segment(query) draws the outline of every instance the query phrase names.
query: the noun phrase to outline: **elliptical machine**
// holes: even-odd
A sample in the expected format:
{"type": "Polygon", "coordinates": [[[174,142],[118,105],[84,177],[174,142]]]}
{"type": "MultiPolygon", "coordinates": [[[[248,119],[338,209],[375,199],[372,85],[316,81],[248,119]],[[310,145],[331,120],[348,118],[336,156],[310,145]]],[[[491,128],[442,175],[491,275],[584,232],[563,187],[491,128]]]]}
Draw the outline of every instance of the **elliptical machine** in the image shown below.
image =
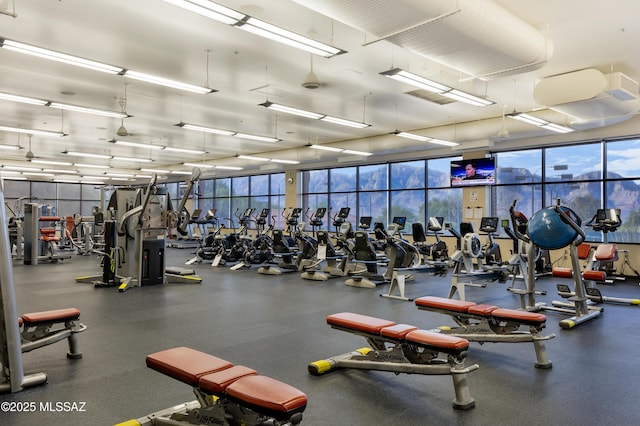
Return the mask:
{"type": "MultiPolygon", "coordinates": [[[[456,231],[450,224],[445,224],[445,228],[457,239],[457,249],[451,257],[451,262],[453,263],[452,280],[448,298],[452,298],[457,291],[460,300],[465,300],[465,286],[480,287],[486,287],[486,282],[491,281],[495,281],[500,279],[504,280],[505,272],[504,266],[498,265],[488,265],[484,264],[485,256],[483,250],[483,245],[478,234],[474,232],[471,223],[463,222],[460,225],[460,232],[456,231]]],[[[484,226],[481,220],[481,228],[488,229],[488,226],[484,226]]]]}

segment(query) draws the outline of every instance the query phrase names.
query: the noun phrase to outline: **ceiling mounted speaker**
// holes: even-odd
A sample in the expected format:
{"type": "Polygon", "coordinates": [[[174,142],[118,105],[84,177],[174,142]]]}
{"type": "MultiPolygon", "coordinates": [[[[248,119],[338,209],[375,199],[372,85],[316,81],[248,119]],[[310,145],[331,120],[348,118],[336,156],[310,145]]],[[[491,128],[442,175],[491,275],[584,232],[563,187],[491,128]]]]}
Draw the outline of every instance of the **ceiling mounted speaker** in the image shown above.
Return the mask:
{"type": "Polygon", "coordinates": [[[306,77],[303,83],[302,84],[303,87],[307,89],[315,89],[320,88],[321,84],[316,74],[312,71],[306,76],[306,77]]]}
{"type": "Polygon", "coordinates": [[[314,72],[313,65],[313,55],[311,55],[310,64],[310,70],[302,84],[303,87],[307,89],[315,89],[319,88],[322,84],[317,76],[314,72]]]}

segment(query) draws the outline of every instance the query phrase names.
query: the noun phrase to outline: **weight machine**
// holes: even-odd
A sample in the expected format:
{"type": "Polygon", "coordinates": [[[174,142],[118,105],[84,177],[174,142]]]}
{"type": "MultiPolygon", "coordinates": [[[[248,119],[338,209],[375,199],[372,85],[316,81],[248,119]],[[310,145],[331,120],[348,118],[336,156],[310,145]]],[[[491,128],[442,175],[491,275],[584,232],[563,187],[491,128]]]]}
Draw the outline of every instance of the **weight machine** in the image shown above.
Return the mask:
{"type": "Polygon", "coordinates": [[[59,248],[59,243],[62,237],[61,219],[59,216],[42,214],[47,207],[41,204],[29,203],[24,203],[24,254],[23,263],[26,265],[38,265],[39,263],[47,261],[52,262],[71,258],[70,254],[62,253],[59,248]]]}
{"type": "MultiPolygon", "coordinates": [[[[165,189],[156,187],[156,178],[155,174],[146,188],[117,188],[113,193],[108,205],[109,220],[105,220],[105,242],[104,251],[96,252],[102,256],[102,274],[76,277],[76,282],[91,283],[96,287],[118,287],[118,291],[123,292],[132,287],[173,283],[201,283],[202,279],[196,275],[194,270],[174,267],[165,268],[165,242],[168,222],[172,208],[171,201],[165,189]]],[[[192,186],[201,173],[195,168],[181,202],[183,208],[192,186]]],[[[189,217],[178,215],[178,229],[185,227],[189,217]]]]}

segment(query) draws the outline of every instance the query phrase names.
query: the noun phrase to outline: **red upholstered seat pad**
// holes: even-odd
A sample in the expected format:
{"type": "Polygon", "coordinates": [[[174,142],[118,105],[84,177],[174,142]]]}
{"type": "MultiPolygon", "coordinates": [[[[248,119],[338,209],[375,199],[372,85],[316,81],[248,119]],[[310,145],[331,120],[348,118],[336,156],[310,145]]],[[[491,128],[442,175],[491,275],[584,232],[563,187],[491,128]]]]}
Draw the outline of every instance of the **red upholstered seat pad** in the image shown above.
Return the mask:
{"type": "Polygon", "coordinates": [[[521,322],[532,324],[543,324],[546,320],[546,316],[542,314],[533,312],[519,310],[498,308],[492,311],[492,316],[496,318],[521,322]]]}
{"type": "Polygon", "coordinates": [[[257,375],[256,371],[247,367],[241,366],[234,366],[232,367],[202,376],[199,380],[199,388],[204,391],[210,394],[219,394],[224,393],[228,385],[241,378],[251,375],[257,375]]]}
{"type": "Polygon", "coordinates": [[[79,318],[80,314],[79,310],[75,308],[67,308],[63,309],[45,311],[23,314],[21,319],[28,324],[34,324],[52,322],[60,322],[72,320],[79,318]]]}
{"type": "Polygon", "coordinates": [[[415,326],[404,324],[396,324],[396,325],[384,328],[380,330],[380,336],[385,337],[392,339],[400,340],[405,338],[406,334],[410,332],[419,329],[415,326]]]}
{"type": "Polygon", "coordinates": [[[332,314],[327,317],[327,322],[328,324],[351,329],[370,333],[374,334],[378,334],[382,328],[389,327],[396,324],[394,322],[374,317],[353,313],[344,312],[342,313],[332,314]]]}
{"type": "Polygon", "coordinates": [[[430,308],[441,309],[449,310],[459,312],[467,312],[469,307],[475,305],[474,302],[430,296],[426,296],[415,299],[415,304],[418,306],[430,308]]]}
{"type": "Polygon", "coordinates": [[[497,306],[485,304],[480,304],[478,305],[470,306],[468,310],[468,313],[474,315],[487,316],[489,315],[498,308],[497,306]]]}
{"type": "Polygon", "coordinates": [[[186,347],[178,347],[151,354],[146,357],[146,366],[181,381],[194,387],[198,385],[199,378],[207,374],[233,367],[232,363],[208,354],[186,347]]]}
{"type": "Polygon", "coordinates": [[[271,411],[284,413],[298,409],[307,405],[307,396],[299,390],[287,384],[266,376],[256,375],[245,377],[232,383],[226,388],[226,392],[229,396],[254,406],[263,408],[271,411]]]}
{"type": "Polygon", "coordinates": [[[469,342],[463,338],[448,335],[424,330],[416,330],[408,333],[406,336],[406,341],[449,350],[464,350],[469,347],[469,342]]]}
{"type": "Polygon", "coordinates": [[[617,248],[616,244],[607,243],[609,244],[602,244],[598,246],[596,250],[595,255],[596,260],[615,260],[617,253],[617,248]]]}

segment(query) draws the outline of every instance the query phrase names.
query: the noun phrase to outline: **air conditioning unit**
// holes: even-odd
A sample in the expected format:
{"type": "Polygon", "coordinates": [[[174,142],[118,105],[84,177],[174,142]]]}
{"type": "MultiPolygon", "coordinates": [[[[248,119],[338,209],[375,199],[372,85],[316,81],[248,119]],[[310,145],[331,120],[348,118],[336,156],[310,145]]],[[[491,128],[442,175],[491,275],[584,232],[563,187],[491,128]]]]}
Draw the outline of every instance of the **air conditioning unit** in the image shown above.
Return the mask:
{"type": "Polygon", "coordinates": [[[608,80],[608,86],[606,91],[613,96],[622,101],[637,99],[639,87],[637,82],[620,72],[615,72],[605,76],[608,80]]]}
{"type": "Polygon", "coordinates": [[[584,121],[601,119],[632,114],[638,111],[638,83],[621,73],[604,74],[597,69],[585,69],[577,71],[545,78],[535,86],[533,95],[536,103],[584,121]]]}

